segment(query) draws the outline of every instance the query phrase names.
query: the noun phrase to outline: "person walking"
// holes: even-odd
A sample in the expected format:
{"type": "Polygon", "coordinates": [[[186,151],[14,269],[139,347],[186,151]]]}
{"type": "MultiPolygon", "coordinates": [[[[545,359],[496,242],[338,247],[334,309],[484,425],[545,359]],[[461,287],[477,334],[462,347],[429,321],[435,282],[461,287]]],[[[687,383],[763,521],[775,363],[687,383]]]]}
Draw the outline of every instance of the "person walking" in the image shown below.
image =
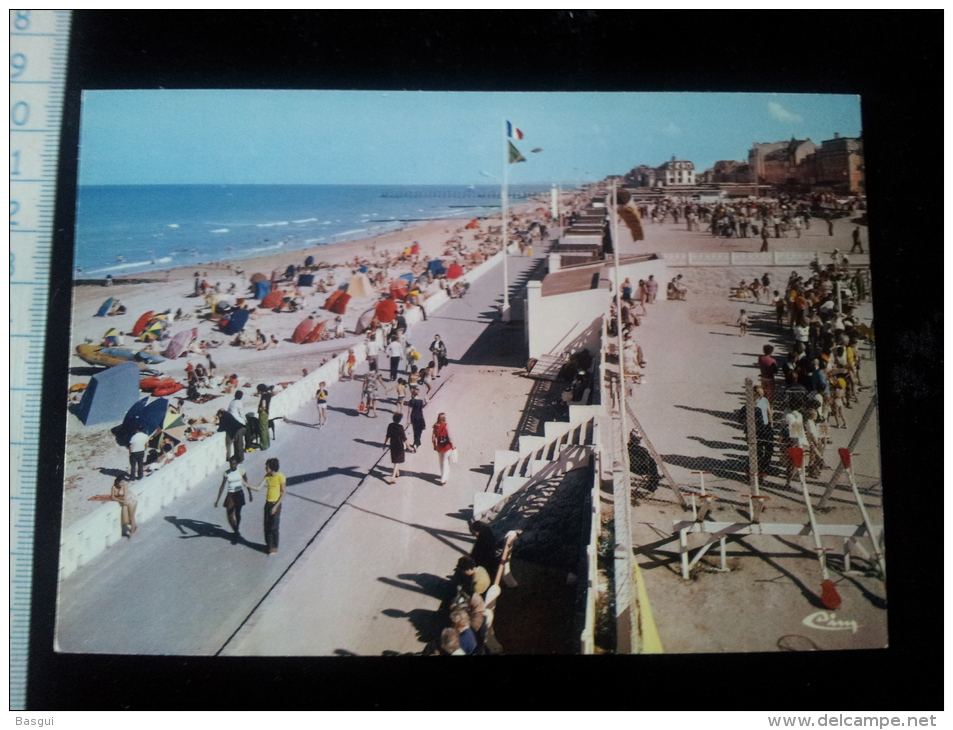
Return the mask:
{"type": "Polygon", "coordinates": [[[749,322],[749,318],[747,313],[745,309],[742,309],[736,324],[738,325],[740,332],[740,336],[746,335],[749,322]]]}
{"type": "Polygon", "coordinates": [[[429,348],[434,357],[434,365],[433,378],[439,378],[441,369],[446,366],[447,362],[446,357],[446,345],[441,339],[439,334],[435,336],[429,348]]]}
{"type": "Polygon", "coordinates": [[[245,502],[243,487],[248,488],[248,502],[253,501],[251,488],[247,481],[245,469],[234,456],[229,461],[229,469],[224,472],[222,481],[214,505],[217,509],[223,492],[227,488],[224,504],[228,521],[233,531],[232,543],[236,544],[240,538],[241,512],[245,502]]]}
{"type": "Polygon", "coordinates": [[[130,479],[135,480],[141,480],[143,477],[143,472],[145,453],[145,449],[149,439],[148,435],[144,433],[141,426],[137,426],[135,434],[130,439],[128,448],[129,452],[130,475],[130,479]]]}
{"type": "Polygon", "coordinates": [[[386,392],[387,389],[382,377],[379,372],[374,371],[368,373],[365,377],[362,391],[362,395],[365,405],[365,416],[377,418],[377,413],[376,408],[379,390],[382,388],[386,392]],[[373,409],[373,415],[370,414],[373,409]]]}
{"type": "Polygon", "coordinates": [[[413,449],[415,450],[421,446],[421,436],[426,426],[423,410],[427,402],[420,397],[418,388],[411,387],[410,390],[411,399],[407,402],[408,414],[408,419],[411,425],[414,437],[413,442],[413,449]]]}
{"type": "MultiPolygon", "coordinates": [[[[395,484],[399,475],[399,467],[405,460],[405,453],[408,448],[406,443],[407,439],[406,433],[404,428],[400,423],[404,415],[398,412],[393,415],[391,424],[389,424],[386,433],[384,444],[384,449],[389,447],[391,460],[393,467],[393,471],[389,483],[395,484]]],[[[410,450],[414,450],[411,446],[410,450]]]]}
{"type": "Polygon", "coordinates": [[[853,245],[849,253],[855,253],[855,252],[863,254],[864,252],[861,242],[861,237],[860,230],[859,226],[855,226],[855,228],[852,234],[853,245]]]}
{"type": "Polygon", "coordinates": [[[390,359],[390,381],[396,382],[399,370],[400,361],[403,355],[403,348],[395,332],[391,337],[386,349],[390,359]]]}
{"type": "Polygon", "coordinates": [[[378,357],[381,347],[380,341],[378,339],[378,335],[379,329],[369,333],[366,345],[368,368],[368,373],[376,373],[378,369],[378,357]]]}
{"type": "Polygon", "coordinates": [[[759,252],[768,252],[768,246],[769,234],[768,230],[767,225],[762,225],[761,231],[762,245],[759,252]]]}
{"type": "Polygon", "coordinates": [[[137,503],[135,494],[128,489],[128,483],[124,476],[116,477],[111,489],[111,500],[120,504],[121,508],[121,518],[122,532],[123,536],[131,538],[132,534],[137,530],[137,524],[135,518],[135,514],[137,503]]]}
{"type": "Polygon", "coordinates": [[[278,471],[280,467],[278,458],[270,458],[265,462],[266,473],[261,483],[256,487],[249,487],[256,491],[267,487],[264,511],[264,537],[269,555],[277,554],[279,543],[279,534],[281,505],[286,493],[286,477],[278,471]]]}
{"type": "Polygon", "coordinates": [[[440,484],[445,486],[449,478],[450,466],[450,457],[454,447],[450,438],[445,413],[439,413],[437,420],[432,429],[432,443],[434,450],[438,453],[440,468],[440,484]]]}
{"type": "Polygon", "coordinates": [[[648,279],[645,284],[645,288],[647,296],[647,303],[655,303],[658,290],[658,282],[654,279],[654,275],[649,275],[648,279]]]}
{"type": "Polygon", "coordinates": [[[327,404],[328,392],[325,381],[321,381],[315,395],[318,413],[318,428],[324,425],[327,419],[327,404]]]}
{"type": "Polygon", "coordinates": [[[227,459],[233,453],[229,450],[234,446],[234,453],[238,458],[239,463],[243,463],[245,450],[245,437],[247,433],[247,418],[244,412],[242,401],[244,391],[238,390],[228,407],[227,412],[235,421],[238,426],[230,431],[226,429],[226,441],[227,459]]]}

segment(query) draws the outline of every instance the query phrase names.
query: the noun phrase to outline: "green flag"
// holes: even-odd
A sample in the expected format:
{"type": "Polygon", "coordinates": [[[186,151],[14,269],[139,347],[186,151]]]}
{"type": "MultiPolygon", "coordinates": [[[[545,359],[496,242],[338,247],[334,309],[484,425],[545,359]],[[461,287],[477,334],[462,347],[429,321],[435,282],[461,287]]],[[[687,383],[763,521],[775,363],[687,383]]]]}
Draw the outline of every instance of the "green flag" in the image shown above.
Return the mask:
{"type": "Polygon", "coordinates": [[[526,161],[526,159],[515,147],[511,142],[508,142],[509,148],[509,163],[514,163],[519,162],[526,161]]]}

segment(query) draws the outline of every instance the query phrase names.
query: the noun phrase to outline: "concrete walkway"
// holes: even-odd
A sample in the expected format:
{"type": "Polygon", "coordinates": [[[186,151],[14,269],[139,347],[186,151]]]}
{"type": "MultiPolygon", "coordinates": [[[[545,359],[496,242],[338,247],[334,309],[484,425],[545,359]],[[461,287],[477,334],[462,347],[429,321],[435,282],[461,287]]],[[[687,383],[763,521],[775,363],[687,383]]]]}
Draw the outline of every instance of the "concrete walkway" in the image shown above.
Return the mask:
{"type": "MultiPolygon", "coordinates": [[[[495,450],[508,448],[533,381],[516,376],[525,359],[521,322],[504,326],[498,319],[503,265],[475,281],[465,299],[449,301],[435,316],[412,327],[408,339],[424,353],[437,332],[447,344],[450,366],[441,374],[425,412],[428,427],[419,454],[410,454],[396,486],[384,482],[391,466],[382,441],[394,408],[392,391],[383,397],[376,420],[357,413],[361,381],[337,383],[330,388],[328,424],[316,429],[317,410],[310,404],[281,423],[270,450],[248,454],[244,464],[253,483],[263,478],[265,458],[278,457],[289,488],[282,511],[280,551],[271,557],[265,551],[262,535],[263,492],[243,511],[243,542],[233,545],[223,507],[212,508],[221,478],[212,477],[164,510],[162,516],[141,525],[134,538],[115,545],[60,585],[57,622],[57,649],[68,652],[204,655],[221,654],[310,655],[405,653],[417,651],[443,627],[433,621],[457,558],[473,543],[466,524],[474,491],[485,490],[495,450]],[[439,412],[446,412],[452,437],[462,454],[447,486],[439,486],[438,459],[430,446],[429,429],[439,412]]],[[[508,275],[516,290],[525,283],[527,272],[546,256],[541,246],[534,257],[511,256],[508,275]]]]}

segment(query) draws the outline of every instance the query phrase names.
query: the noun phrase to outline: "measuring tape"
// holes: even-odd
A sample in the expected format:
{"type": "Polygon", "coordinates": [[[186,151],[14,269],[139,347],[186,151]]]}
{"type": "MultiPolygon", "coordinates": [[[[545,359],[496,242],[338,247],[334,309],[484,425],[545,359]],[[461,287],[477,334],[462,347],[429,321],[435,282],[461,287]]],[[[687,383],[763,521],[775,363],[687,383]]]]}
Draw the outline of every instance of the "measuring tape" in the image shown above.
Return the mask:
{"type": "Polygon", "coordinates": [[[36,10],[10,10],[10,22],[10,360],[12,364],[10,388],[10,412],[17,425],[10,442],[11,465],[10,486],[10,710],[25,710],[38,454],[39,446],[40,412],[56,180],[70,18],[70,11],[36,10]]]}

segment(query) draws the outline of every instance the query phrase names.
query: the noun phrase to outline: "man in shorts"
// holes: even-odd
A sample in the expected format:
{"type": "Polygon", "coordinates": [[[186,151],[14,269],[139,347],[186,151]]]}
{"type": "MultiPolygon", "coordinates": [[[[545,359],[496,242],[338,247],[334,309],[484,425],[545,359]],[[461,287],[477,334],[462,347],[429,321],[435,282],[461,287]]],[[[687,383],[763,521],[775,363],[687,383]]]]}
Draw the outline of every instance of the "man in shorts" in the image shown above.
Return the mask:
{"type": "Polygon", "coordinates": [[[327,401],[328,393],[325,381],[321,381],[316,392],[316,399],[318,414],[318,428],[324,425],[327,419],[327,401]]]}

